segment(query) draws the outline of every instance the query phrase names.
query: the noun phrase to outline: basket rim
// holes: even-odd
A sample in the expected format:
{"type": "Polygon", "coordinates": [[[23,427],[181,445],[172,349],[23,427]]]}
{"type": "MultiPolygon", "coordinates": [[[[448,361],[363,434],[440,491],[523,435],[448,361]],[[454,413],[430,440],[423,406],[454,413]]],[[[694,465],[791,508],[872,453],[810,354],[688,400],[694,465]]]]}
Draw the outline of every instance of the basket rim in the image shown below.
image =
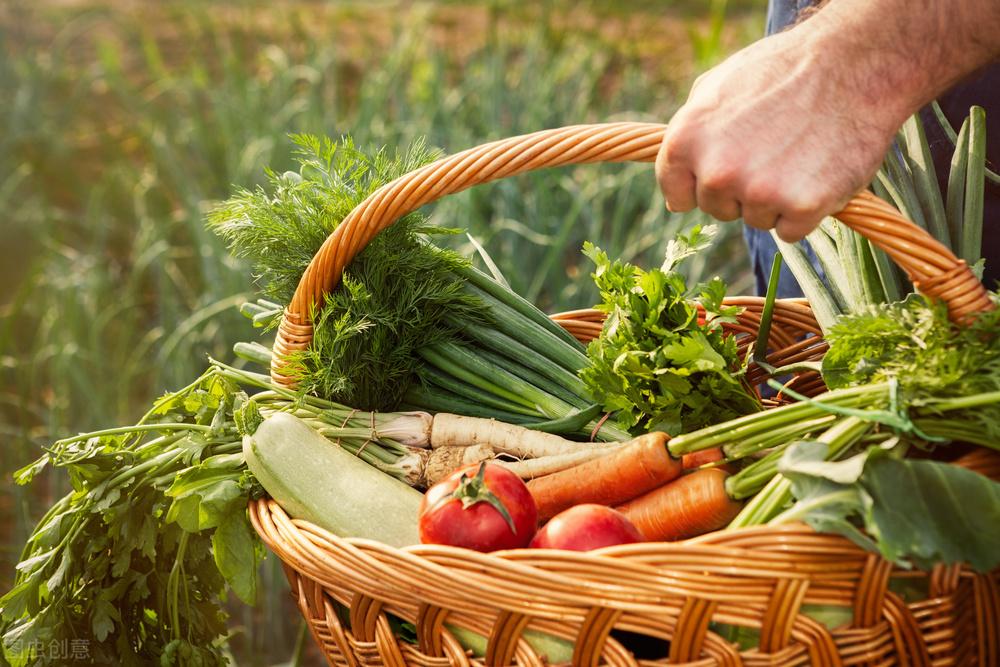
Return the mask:
{"type": "MultiPolygon", "coordinates": [[[[442,158],[402,176],[375,191],[358,205],[323,243],[302,276],[294,294],[282,316],[274,346],[271,373],[275,382],[290,387],[295,383],[284,371],[289,353],[307,348],[314,333],[309,318],[314,305],[322,305],[324,295],[336,288],[346,265],[382,230],[406,214],[443,197],[480,184],[543,168],[576,164],[625,161],[648,162],[654,161],[667,125],[654,123],[620,122],[570,126],[546,130],[487,143],[442,158]]],[[[835,217],[885,251],[901,267],[920,292],[947,303],[952,320],[958,322],[973,313],[994,308],[986,290],[965,262],[925,231],[905,218],[899,211],[866,190],[857,194],[835,217]]]]}

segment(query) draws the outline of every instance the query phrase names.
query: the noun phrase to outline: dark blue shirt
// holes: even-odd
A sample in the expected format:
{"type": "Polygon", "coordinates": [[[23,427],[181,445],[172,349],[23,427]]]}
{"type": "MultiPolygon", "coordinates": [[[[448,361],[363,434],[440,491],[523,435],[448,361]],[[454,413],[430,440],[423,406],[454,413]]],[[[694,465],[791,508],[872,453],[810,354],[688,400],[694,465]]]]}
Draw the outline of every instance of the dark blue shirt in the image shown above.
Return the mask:
{"type": "MultiPolygon", "coordinates": [[[[995,165],[1000,164],[1000,63],[995,63],[970,76],[940,97],[939,103],[954,128],[959,128],[973,105],[981,106],[986,110],[987,124],[987,164],[995,169],[995,165]],[[991,132],[989,119],[994,119],[991,132]]],[[[986,259],[984,282],[988,288],[994,289],[1000,279],[1000,186],[987,180],[984,196],[983,255],[986,259]]],[[[766,292],[768,274],[777,247],[769,232],[743,227],[755,275],[758,294],[766,292]]],[[[926,109],[921,112],[928,140],[934,159],[936,172],[942,193],[946,191],[951,156],[954,148],[931,111],[926,109]]],[[[770,0],[767,17],[767,34],[777,32],[794,23],[800,11],[814,4],[808,0],[770,0]]],[[[779,281],[778,297],[802,296],[801,290],[785,266],[779,281]]]]}

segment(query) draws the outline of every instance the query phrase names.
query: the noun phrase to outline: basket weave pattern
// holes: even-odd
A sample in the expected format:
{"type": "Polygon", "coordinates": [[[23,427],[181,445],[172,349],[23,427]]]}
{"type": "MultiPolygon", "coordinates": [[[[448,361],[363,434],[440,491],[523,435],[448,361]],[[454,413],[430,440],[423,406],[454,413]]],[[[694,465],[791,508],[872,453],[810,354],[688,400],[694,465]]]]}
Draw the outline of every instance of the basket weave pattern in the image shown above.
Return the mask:
{"type": "Polygon", "coordinates": [[[608,634],[613,627],[670,641],[668,661],[645,664],[721,665],[996,665],[1000,657],[997,629],[1000,618],[1000,578],[942,565],[929,574],[900,570],[838,536],[820,535],[804,526],[763,527],[716,533],[678,543],[634,544],[587,553],[522,550],[485,555],[447,547],[424,545],[400,550],[366,540],[339,539],[310,524],[290,519],[273,501],[262,499],[251,505],[251,520],[268,545],[282,559],[303,615],[333,665],[388,665],[545,664],[520,635],[526,627],[575,641],[573,665],[638,665],[630,651],[608,634]],[[709,628],[710,620],[760,629],[759,647],[742,653],[709,628]],[[852,626],[833,631],[802,613],[803,605],[838,605],[854,612],[852,626]],[[489,638],[489,648],[483,661],[469,658],[444,624],[456,624],[489,638]],[[908,605],[888,588],[891,580],[927,586],[927,598],[908,605]],[[411,621],[417,629],[417,646],[394,638],[386,613],[411,621]],[[350,631],[337,620],[333,599],[350,608],[350,631]]]}
{"type": "MultiPolygon", "coordinates": [[[[371,541],[339,538],[307,522],[291,519],[275,502],[265,498],[250,503],[250,519],[264,541],[282,560],[298,605],[331,665],[540,665],[546,662],[523,637],[526,629],[573,641],[573,665],[807,665],[1000,665],[1000,574],[977,574],[960,566],[938,566],[928,573],[903,570],[837,536],[817,534],[804,525],[770,526],[714,533],[682,542],[625,545],[587,553],[527,549],[487,554],[429,544],[398,549],[371,541]],[[611,630],[633,631],[665,642],[662,657],[639,661],[611,630]],[[853,614],[850,625],[831,631],[805,613],[810,605],[840,606],[853,614]],[[716,622],[758,630],[758,647],[742,651],[718,634],[716,622]],[[473,659],[461,646],[449,627],[461,627],[487,638],[485,656],[473,659]],[[391,628],[390,615],[415,625],[417,644],[402,641],[391,628]],[[897,592],[901,587],[921,593],[908,603],[897,592]],[[348,609],[347,625],[337,614],[338,607],[348,609]]],[[[561,128],[494,142],[441,159],[380,188],[354,210],[324,244],[305,273],[279,327],[272,370],[274,381],[290,386],[282,357],[311,343],[310,309],[338,284],[344,268],[377,233],[403,215],[448,194],[479,184],[540,168],[590,162],[654,160],[666,126],[639,122],[561,128]]],[[[992,307],[988,295],[964,262],[876,197],[862,192],[835,216],[885,250],[924,294],[946,301],[953,321],[992,307]]],[[[802,300],[778,301],[768,345],[772,365],[820,359],[826,348],[808,305],[802,300]]],[[[756,335],[763,300],[738,296],[727,301],[745,308],[737,324],[727,325],[745,351],[756,335]]],[[[575,311],[554,318],[581,341],[600,333],[601,312],[575,311]]],[[[797,390],[811,394],[824,389],[818,374],[805,372],[794,380],[797,390]]],[[[762,380],[763,370],[751,367],[749,379],[762,380]]],[[[984,467],[1000,468],[995,457],[984,457],[984,467]]]]}

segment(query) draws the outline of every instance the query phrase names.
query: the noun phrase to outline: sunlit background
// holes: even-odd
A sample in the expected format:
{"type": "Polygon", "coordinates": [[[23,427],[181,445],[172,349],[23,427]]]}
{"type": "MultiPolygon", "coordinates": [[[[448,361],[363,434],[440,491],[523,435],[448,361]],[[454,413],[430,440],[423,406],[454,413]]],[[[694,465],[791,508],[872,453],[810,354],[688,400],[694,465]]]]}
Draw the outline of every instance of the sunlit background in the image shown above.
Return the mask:
{"type": "MultiPolygon", "coordinates": [[[[419,136],[448,153],[505,136],[569,124],[625,119],[667,121],[698,73],[763,33],[764,0],[406,2],[54,0],[7,0],[0,4],[0,453],[0,591],[8,589],[25,535],[46,507],[68,487],[60,474],[45,476],[28,489],[13,486],[9,473],[37,457],[42,446],[66,434],[134,422],[154,396],[192,381],[204,367],[207,354],[230,360],[232,343],[258,336],[235,309],[254,292],[250,274],[204,229],[204,213],[236,187],[263,183],[265,166],[281,171],[292,167],[290,132],[352,136],[360,146],[404,146],[419,136]]],[[[700,220],[697,215],[670,216],[663,210],[649,165],[600,165],[537,173],[456,195],[430,210],[438,224],[465,228],[485,246],[513,287],[548,311],[591,305],[594,298],[580,246],[590,238],[614,255],[653,267],[673,233],[700,220]]],[[[322,664],[310,640],[296,653],[301,626],[276,559],[267,562],[258,606],[232,605],[233,651],[239,665],[322,664]]],[[[693,273],[723,275],[736,293],[750,290],[750,278],[737,227],[729,225],[712,255],[689,267],[693,273]]]]}

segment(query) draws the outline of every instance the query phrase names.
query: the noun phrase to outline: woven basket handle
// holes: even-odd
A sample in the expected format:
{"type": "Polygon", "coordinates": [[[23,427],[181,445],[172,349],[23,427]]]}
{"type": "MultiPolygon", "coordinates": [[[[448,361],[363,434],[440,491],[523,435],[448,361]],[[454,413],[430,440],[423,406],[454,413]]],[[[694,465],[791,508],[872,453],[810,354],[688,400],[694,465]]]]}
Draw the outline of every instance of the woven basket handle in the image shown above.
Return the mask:
{"type": "MultiPolygon", "coordinates": [[[[313,304],[321,305],[324,295],[337,287],[344,269],[375,235],[399,218],[442,197],[487,182],[543,168],[595,162],[651,162],[656,158],[666,126],[661,124],[624,122],[564,127],[496,141],[457,153],[415,170],[378,189],[352,211],[323,244],[304,273],[281,322],[276,339],[272,375],[275,381],[288,386],[292,381],[282,373],[284,355],[308,347],[313,336],[309,314],[313,304]]],[[[867,192],[862,192],[834,217],[871,240],[905,270],[911,281],[926,295],[947,301],[951,318],[956,321],[969,314],[993,307],[986,292],[966,263],[890,206],[867,192]]]]}

